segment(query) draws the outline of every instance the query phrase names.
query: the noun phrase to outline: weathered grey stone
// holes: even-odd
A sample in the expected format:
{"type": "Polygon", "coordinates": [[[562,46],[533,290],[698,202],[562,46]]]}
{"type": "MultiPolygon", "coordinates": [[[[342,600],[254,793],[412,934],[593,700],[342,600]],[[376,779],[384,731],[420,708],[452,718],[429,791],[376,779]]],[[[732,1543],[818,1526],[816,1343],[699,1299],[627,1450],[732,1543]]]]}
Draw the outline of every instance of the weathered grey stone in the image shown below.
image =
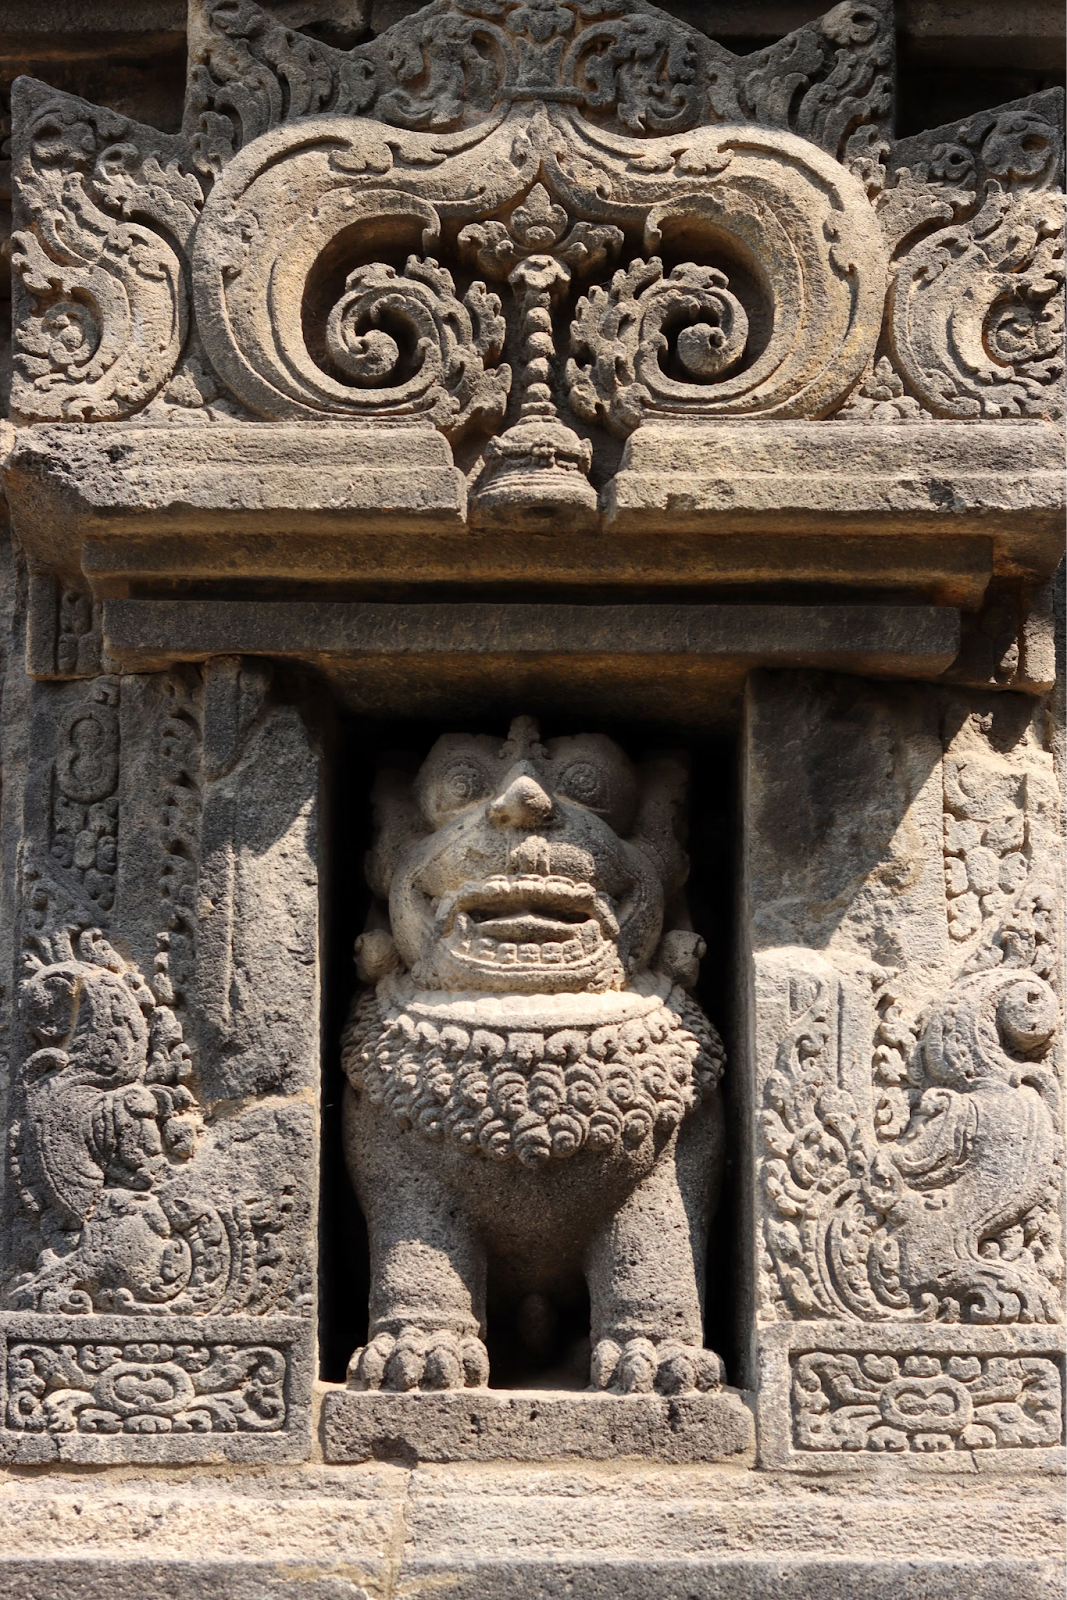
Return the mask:
{"type": "MultiPolygon", "coordinates": [[[[461,572],[487,584],[504,580],[614,583],[824,583],[903,590],[949,605],[977,606],[992,573],[993,541],[984,523],[966,533],[946,533],[938,515],[935,534],[917,537],[900,532],[910,512],[891,535],[829,535],[809,530],[793,539],[791,523],[778,534],[723,532],[734,512],[729,508],[695,533],[673,527],[665,541],[659,516],[652,530],[640,523],[607,539],[541,526],[535,538],[494,525],[478,533],[464,523],[465,489],[444,439],[426,429],[397,433],[323,423],[259,425],[252,435],[218,424],[207,434],[133,424],[25,428],[7,462],[6,487],[18,533],[33,559],[74,573],[80,565],[94,596],[126,594],[128,587],[181,578],[219,584],[244,579],[332,580],[449,582],[461,572]]],[[[61,595],[49,598],[46,573],[35,574],[31,657],[36,676],[74,675],[69,660],[58,670],[55,635],[62,632],[61,595]]],[[[740,473],[735,488],[742,499],[751,493],[740,473]]],[[[795,479],[786,479],[785,500],[794,494],[795,479]]]]}
{"type": "MultiPolygon", "coordinates": [[[[370,522],[400,532],[463,518],[468,489],[476,529],[590,535],[602,501],[610,526],[644,531],[668,508],[684,528],[765,531],[818,514],[915,535],[945,523],[996,538],[1003,570],[1047,577],[1061,493],[1055,464],[1035,479],[1045,422],[1063,417],[1062,370],[1055,343],[1062,150],[1058,90],[1029,96],[927,136],[890,144],[894,34],[884,6],[827,14],[745,63],[702,33],[639,0],[623,15],[511,7],[480,20],[451,0],[345,52],[299,35],[275,12],[194,0],[183,133],[168,135],[27,78],[14,88],[14,412],[22,423],[59,424],[37,443],[61,459],[45,470],[20,443],[10,475],[18,531],[40,566],[77,571],[76,529],[135,528],[142,500],[155,520],[178,499],[172,529],[227,511],[226,545],[260,512],[257,576],[276,575],[285,559],[270,536],[296,523],[370,522]],[[727,473],[683,456],[712,422],[767,432],[755,448],[775,458],[790,429],[811,430],[823,460],[806,492],[782,477],[749,499],[750,460],[727,473]],[[291,424],[366,425],[363,488],[338,461],[324,486],[293,470],[291,424]],[[109,463],[86,472],[82,424],[133,424],[133,453],[146,450],[142,425],[172,437],[143,475],[118,443],[100,441],[109,463]],[[950,421],[996,419],[1002,443],[954,436],[950,421]],[[265,446],[281,455],[265,473],[254,420],[279,425],[265,446]],[[189,470],[221,448],[237,475],[189,470]],[[407,479],[394,470],[406,441],[422,455],[407,479]],[[618,481],[611,437],[634,437],[618,481]],[[58,542],[50,499],[74,509],[58,542]],[[1014,452],[1011,464],[968,458],[1014,452]],[[426,454],[429,431],[446,455],[426,454]]],[[[227,575],[226,550],[200,547],[193,562],[227,575]]]]}
{"type": "Polygon", "coordinates": [[[1026,697],[971,697],[921,689],[878,689],[839,678],[756,676],[751,692],[746,765],[746,1010],[753,1071],[742,1112],[750,1141],[751,1371],[759,1374],[762,1460],[811,1470],[853,1461],[856,1452],[981,1452],[1009,1458],[1059,1445],[1062,1377],[1060,891],[1052,832],[1059,807],[1041,715],[1026,697]]]}
{"type": "MultiPolygon", "coordinates": [[[[618,1395],[618,1417],[563,1398],[546,1400],[543,1442],[531,1407],[486,1413],[482,1449],[562,1449],[568,1426],[626,1439],[626,1450],[657,1450],[666,1432],[685,1431],[688,1416],[625,1410],[629,1395],[720,1390],[720,1357],[703,1347],[704,1263],[722,1163],[721,1040],[685,990],[695,984],[703,942],[691,931],[684,901],[685,768],[666,757],[635,768],[618,745],[598,734],[541,741],[536,721],[520,716],[505,739],[450,733],[437,741],[414,781],[386,772],[375,790],[376,836],[366,867],[375,903],[356,961],[368,988],[353,1004],[344,1040],[346,1159],[369,1226],[371,1269],[369,1342],[352,1354],[348,1380],[356,1390],[483,1390],[490,1372],[485,1346],[487,1272],[517,1305],[548,1305],[584,1281],[591,1304],[590,1386],[618,1395]]],[[[425,1429],[410,1423],[427,1450],[462,1452],[472,1427],[468,1414],[435,1408],[425,1429]]],[[[358,1408],[350,1422],[334,1411],[329,1452],[365,1451],[358,1408]]],[[[379,1408],[367,1420],[372,1433],[389,1424],[379,1408]]]]}
{"type": "Polygon", "coordinates": [[[844,532],[927,533],[965,529],[993,540],[996,570],[1050,574],[1061,557],[1063,437],[1048,424],[974,422],[915,426],[839,422],[834,425],[786,422],[764,427],[750,422],[675,425],[645,423],[628,441],[620,469],[605,493],[607,526],[625,532],[654,516],[667,516],[680,531],[736,532],[774,530],[789,538],[834,528],[844,532]]]}
{"type": "Polygon", "coordinates": [[[51,1313],[0,1313],[0,1329],[7,1380],[0,1440],[0,1461],[22,1465],[55,1466],[62,1464],[116,1465],[126,1462],[300,1461],[309,1455],[311,1388],[314,1372],[305,1319],[298,1316],[67,1316],[51,1313]]]}
{"type": "Polygon", "coordinates": [[[264,668],[221,657],[202,670],[37,686],[28,712],[28,764],[7,772],[21,854],[14,883],[16,1006],[10,1022],[10,1161],[3,1262],[7,1380],[0,1451],[18,1461],[293,1459],[309,1449],[317,1182],[319,768],[297,708],[273,703],[264,668]]]}
{"type": "MultiPolygon", "coordinates": [[[[122,11],[18,1],[0,24],[0,291],[13,281],[13,341],[0,337],[1,454],[15,531],[0,590],[0,1119],[7,1149],[0,1177],[0,1573],[14,1595],[489,1596],[1047,1596],[1061,1587],[1063,1296],[1062,934],[1049,576],[1062,548],[1062,94],[1023,73],[1053,70],[1047,9],[844,2],[813,21],[795,6],[550,0],[191,0],[188,22],[159,0],[122,11]],[[358,1277],[362,1247],[349,1197],[317,1190],[321,1021],[329,1171],[345,978],[320,971],[321,936],[357,922],[365,754],[408,737],[425,752],[425,719],[451,729],[417,779],[383,779],[370,870],[377,898],[355,953],[365,992],[345,1041],[349,1158],[371,1230],[371,1330],[343,1324],[356,1390],[314,1385],[315,1256],[358,1277]],[[691,998],[702,947],[681,897],[678,769],[637,770],[599,733],[541,743],[521,721],[500,750],[484,731],[521,704],[652,747],[692,742],[707,779],[698,920],[740,978],[729,1128],[718,1124],[719,1044],[691,998]],[[500,1296],[535,1340],[560,1281],[592,1296],[592,1391],[483,1386],[500,1296]],[[747,1392],[728,1391],[701,1329],[706,1233],[730,1148],[739,1172],[709,1261],[718,1330],[735,1311],[747,1392]],[[730,917],[727,742],[744,723],[743,884],[730,917]],[[921,133],[923,71],[959,37],[921,133]]],[[[339,1293],[321,1304],[326,1370],[340,1342],[339,1293]]],[[[582,1326],[573,1328],[569,1379],[584,1381],[582,1326]]]]}
{"type": "Polygon", "coordinates": [[[751,1416],[736,1394],[630,1395],[621,1398],[602,1394],[537,1391],[523,1393],[483,1390],[412,1395],[350,1392],[327,1395],[324,1407],[324,1451],[327,1461],[390,1461],[410,1465],[418,1462],[608,1460],[654,1457],[665,1462],[736,1461],[741,1464],[748,1460],[753,1440],[751,1416]]]}
{"type": "Polygon", "coordinates": [[[944,1458],[922,1458],[918,1480],[855,1458],[851,1481],[819,1484],[735,1468],[627,1462],[529,1466],[454,1464],[408,1470],[386,1465],[183,1472],[9,1474],[0,1486],[5,1535],[0,1575],[16,1596],[166,1597],[325,1597],[336,1600],[449,1590],[476,1596],[635,1595],[676,1600],[723,1595],[762,1600],[782,1591],[801,1600],[951,1596],[966,1588],[987,1600],[1015,1594],[1047,1600],[1058,1591],[1062,1569],[1062,1483],[1047,1473],[1012,1479],[976,1474],[969,1462],[947,1471],[944,1458]],[[41,1551],[41,1527],[47,1527],[51,1554],[41,1551]]]}
{"type": "Polygon", "coordinates": [[[518,695],[528,694],[567,713],[664,716],[680,722],[721,725],[736,714],[747,673],[755,663],[822,666],[893,677],[937,677],[952,664],[959,646],[959,613],[947,607],[864,605],[597,605],[486,603],[418,604],[106,600],[101,608],[109,658],[131,671],[155,670],[175,661],[200,661],[223,649],[306,661],[327,674],[347,703],[357,709],[379,713],[439,715],[458,705],[467,715],[506,714],[518,695]]]}
{"type": "Polygon", "coordinates": [[[306,569],[306,537],[292,551],[287,542],[321,527],[328,541],[344,529],[401,530],[462,524],[466,491],[446,440],[426,425],[402,430],[323,423],[244,428],[221,422],[209,428],[51,426],[21,430],[7,466],[6,484],[17,534],[38,563],[76,573],[82,540],[127,532],[142,544],[194,537],[200,552],[199,567],[170,553],[169,567],[186,567],[189,577],[201,576],[210,549],[210,575],[293,576],[306,569]],[[259,551],[260,561],[249,569],[248,540],[259,551]]]}

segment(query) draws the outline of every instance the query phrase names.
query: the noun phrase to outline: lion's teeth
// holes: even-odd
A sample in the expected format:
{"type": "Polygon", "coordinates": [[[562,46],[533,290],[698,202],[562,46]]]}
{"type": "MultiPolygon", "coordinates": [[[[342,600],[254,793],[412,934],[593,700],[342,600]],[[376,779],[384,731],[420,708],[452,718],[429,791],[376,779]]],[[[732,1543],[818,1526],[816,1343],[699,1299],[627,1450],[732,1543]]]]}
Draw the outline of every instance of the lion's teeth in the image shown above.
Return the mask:
{"type": "Polygon", "coordinates": [[[541,947],[535,943],[526,943],[518,947],[518,955],[520,960],[527,963],[539,964],[541,957],[541,947]]]}
{"type": "Polygon", "coordinates": [[[563,960],[562,947],[556,943],[548,943],[542,947],[542,959],[544,963],[551,964],[558,964],[563,960]]]}
{"type": "Polygon", "coordinates": [[[492,958],[495,953],[496,947],[496,942],[489,938],[483,937],[475,940],[472,949],[473,954],[478,957],[487,957],[492,958]]]}
{"type": "Polygon", "coordinates": [[[569,964],[580,961],[583,954],[582,944],[576,939],[570,939],[560,947],[563,961],[569,964]]]}
{"type": "Polygon", "coordinates": [[[517,961],[518,948],[515,943],[506,942],[498,945],[497,950],[497,961],[504,963],[509,963],[517,961]]]}
{"type": "Polygon", "coordinates": [[[579,930],[579,939],[583,948],[587,953],[591,953],[596,947],[599,942],[599,931],[594,923],[590,922],[582,925],[579,930]]]}

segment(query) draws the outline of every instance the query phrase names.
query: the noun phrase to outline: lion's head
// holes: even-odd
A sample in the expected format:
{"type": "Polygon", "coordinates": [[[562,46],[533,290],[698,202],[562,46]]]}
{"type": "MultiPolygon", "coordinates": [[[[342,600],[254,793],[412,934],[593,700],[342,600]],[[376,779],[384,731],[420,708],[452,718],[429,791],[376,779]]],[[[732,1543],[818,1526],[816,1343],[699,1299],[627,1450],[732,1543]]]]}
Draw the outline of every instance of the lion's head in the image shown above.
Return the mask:
{"type": "Polygon", "coordinates": [[[438,740],[415,777],[386,773],[375,788],[377,840],[368,858],[368,880],[387,905],[395,958],[383,935],[364,938],[365,976],[378,977],[397,958],[421,989],[523,994],[595,993],[621,989],[649,964],[662,933],[665,904],[685,880],[687,863],[678,837],[686,774],[680,761],[664,758],[636,767],[614,741],[596,733],[540,741],[535,721],[516,718],[505,741],[488,735],[446,734],[438,740]]]}

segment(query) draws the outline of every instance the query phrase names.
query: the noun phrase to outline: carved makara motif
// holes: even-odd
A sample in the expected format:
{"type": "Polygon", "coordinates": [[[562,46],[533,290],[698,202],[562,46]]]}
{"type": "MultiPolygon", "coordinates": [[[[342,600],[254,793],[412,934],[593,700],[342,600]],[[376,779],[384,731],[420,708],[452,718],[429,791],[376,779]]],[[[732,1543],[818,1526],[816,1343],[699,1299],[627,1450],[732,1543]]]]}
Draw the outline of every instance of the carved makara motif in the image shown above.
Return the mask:
{"type": "Polygon", "coordinates": [[[943,761],[948,934],[964,957],[960,973],[941,996],[921,1009],[906,1000],[903,979],[881,970],[851,980],[822,968],[792,981],[792,1017],[764,1089],[762,1179],[770,1210],[763,1227],[768,1281],[788,1317],[990,1324],[1062,1321],[1060,1008],[1055,989],[1059,895],[1040,864],[1051,859],[1055,801],[1051,774],[1024,741],[1013,762],[993,751],[978,713],[965,717],[950,740],[943,761]],[[844,985],[873,984],[873,1053],[868,1086],[859,1086],[843,1067],[840,1015],[844,985]]]}
{"type": "Polygon", "coordinates": [[[719,1038],[681,986],[693,984],[702,944],[685,925],[679,894],[686,868],[676,831],[685,773],[671,760],[636,770],[613,742],[598,735],[540,741],[535,723],[519,717],[505,740],[450,734],[439,740],[415,779],[383,775],[376,797],[378,836],[368,863],[371,884],[383,904],[356,948],[360,973],[376,986],[356,1001],[344,1041],[347,1157],[371,1230],[371,1342],[352,1357],[351,1380],[357,1387],[444,1388],[484,1384],[489,1364],[483,1344],[486,1260],[492,1258],[512,1294],[549,1296],[584,1274],[592,1297],[593,1385],[622,1391],[716,1388],[722,1367],[701,1340],[703,1247],[719,1165],[718,1085],[724,1058],[719,1038]],[[682,924],[662,934],[667,896],[682,924]],[[431,1240],[435,1266],[424,1268],[431,1240]]]}
{"type": "Polygon", "coordinates": [[[140,974],[120,957],[96,929],[60,934],[29,958],[18,1001],[24,1024],[36,1047],[22,1065],[19,1084],[20,1111],[11,1136],[12,1162],[24,1208],[38,1223],[44,1244],[35,1270],[14,1280],[8,1303],[20,1309],[80,1314],[104,1311],[147,1313],[263,1312],[279,1301],[294,1270],[291,1235],[300,1225],[294,1182],[278,1174],[272,1187],[249,1194],[250,1174],[225,1146],[209,1136],[191,1083],[193,1066],[176,1013],[158,1002],[140,974]]]}

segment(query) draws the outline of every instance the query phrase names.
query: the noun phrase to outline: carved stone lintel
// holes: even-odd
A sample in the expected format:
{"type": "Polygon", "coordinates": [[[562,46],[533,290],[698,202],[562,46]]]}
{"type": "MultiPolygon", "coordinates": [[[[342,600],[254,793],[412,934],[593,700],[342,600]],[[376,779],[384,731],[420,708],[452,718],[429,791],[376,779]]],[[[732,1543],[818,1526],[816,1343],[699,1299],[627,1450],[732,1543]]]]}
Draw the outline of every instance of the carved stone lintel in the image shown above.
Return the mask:
{"type": "Polygon", "coordinates": [[[742,59],[642,0],[438,0],[347,52],[302,35],[250,0],[196,0],[191,13],[188,99],[182,136],[165,135],[26,79],[15,97],[16,416],[27,422],[147,418],[168,426],[204,426],[223,419],[327,420],[439,429],[457,448],[476,528],[590,530],[612,497],[601,481],[614,450],[601,429],[625,438],[645,422],[829,418],[881,422],[1062,417],[1062,148],[1058,91],[1045,91],[932,133],[891,144],[893,20],[883,0],[847,0],[777,43],[742,59]]]}

